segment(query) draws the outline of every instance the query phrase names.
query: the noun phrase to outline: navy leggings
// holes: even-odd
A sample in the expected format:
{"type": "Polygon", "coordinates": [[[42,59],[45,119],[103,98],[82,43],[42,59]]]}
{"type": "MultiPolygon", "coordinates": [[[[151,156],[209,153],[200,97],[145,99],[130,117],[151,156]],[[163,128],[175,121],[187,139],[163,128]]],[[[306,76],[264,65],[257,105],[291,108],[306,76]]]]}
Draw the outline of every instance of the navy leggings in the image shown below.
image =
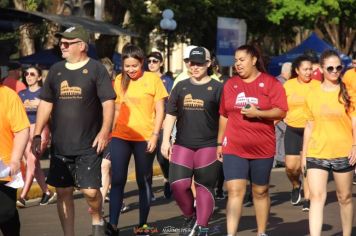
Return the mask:
{"type": "Polygon", "coordinates": [[[152,173],[152,167],[155,153],[146,153],[147,141],[129,141],[118,138],[112,138],[110,146],[111,152],[112,177],[110,195],[110,204],[109,208],[110,214],[110,223],[114,225],[118,224],[120,212],[122,206],[124,190],[127,179],[127,175],[130,159],[132,154],[134,155],[136,176],[136,180],[139,192],[139,226],[146,224],[150,208],[151,199],[152,173]]]}

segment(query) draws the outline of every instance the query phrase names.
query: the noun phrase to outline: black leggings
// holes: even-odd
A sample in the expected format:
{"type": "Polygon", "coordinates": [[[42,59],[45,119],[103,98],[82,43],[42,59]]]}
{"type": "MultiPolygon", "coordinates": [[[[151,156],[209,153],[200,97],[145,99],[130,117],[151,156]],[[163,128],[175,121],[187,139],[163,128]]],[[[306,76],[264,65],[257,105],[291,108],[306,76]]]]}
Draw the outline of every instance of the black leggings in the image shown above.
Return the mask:
{"type": "Polygon", "coordinates": [[[112,138],[110,146],[111,152],[111,161],[112,177],[110,195],[110,223],[114,225],[118,224],[120,212],[122,206],[124,189],[127,179],[128,168],[131,156],[133,153],[135,162],[136,180],[139,191],[139,226],[146,224],[150,208],[151,199],[152,173],[152,167],[155,153],[146,153],[147,141],[129,141],[118,138],[112,138]]]}
{"type": "Polygon", "coordinates": [[[16,208],[16,198],[17,190],[6,186],[4,184],[0,183],[0,231],[1,229],[3,235],[6,236],[19,236],[20,234],[20,224],[18,212],[16,208]]]}

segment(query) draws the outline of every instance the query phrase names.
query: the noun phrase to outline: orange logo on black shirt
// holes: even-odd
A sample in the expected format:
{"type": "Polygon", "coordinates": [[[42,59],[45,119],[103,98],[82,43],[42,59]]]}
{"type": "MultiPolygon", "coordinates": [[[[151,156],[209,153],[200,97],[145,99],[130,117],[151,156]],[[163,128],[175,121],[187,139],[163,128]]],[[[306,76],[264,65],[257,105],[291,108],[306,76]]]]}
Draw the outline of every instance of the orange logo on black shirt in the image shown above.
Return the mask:
{"type": "Polygon", "coordinates": [[[69,86],[68,81],[64,80],[66,81],[61,82],[60,89],[60,94],[59,98],[62,99],[82,99],[82,89],[79,87],[74,86],[72,87],[69,86]]]}
{"type": "Polygon", "coordinates": [[[184,98],[184,103],[183,101],[184,107],[184,109],[197,110],[203,110],[204,108],[204,101],[200,99],[193,99],[191,94],[187,94],[184,98]]]}

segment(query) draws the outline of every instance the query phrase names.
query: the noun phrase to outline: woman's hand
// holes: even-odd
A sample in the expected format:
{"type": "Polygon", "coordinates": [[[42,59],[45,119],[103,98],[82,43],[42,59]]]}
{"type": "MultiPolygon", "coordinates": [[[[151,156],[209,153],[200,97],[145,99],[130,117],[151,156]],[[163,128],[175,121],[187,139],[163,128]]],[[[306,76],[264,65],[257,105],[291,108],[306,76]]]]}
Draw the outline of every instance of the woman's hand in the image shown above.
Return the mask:
{"type": "Polygon", "coordinates": [[[169,141],[163,141],[161,147],[161,152],[164,157],[169,160],[170,160],[171,155],[172,151],[172,149],[171,145],[169,141]]]}
{"type": "Polygon", "coordinates": [[[158,139],[158,135],[156,135],[154,134],[147,143],[147,147],[146,151],[149,153],[153,153],[155,151],[157,144],[158,139]]]}
{"type": "Polygon", "coordinates": [[[247,104],[246,106],[241,109],[241,114],[247,117],[248,118],[259,118],[258,113],[259,111],[255,105],[251,104],[247,104]]]}
{"type": "Polygon", "coordinates": [[[349,163],[352,167],[353,166],[356,164],[356,145],[353,145],[350,152],[349,157],[348,155],[349,163]]]}
{"type": "Polygon", "coordinates": [[[223,161],[222,146],[220,145],[218,146],[217,147],[217,160],[221,162],[223,161]]]}
{"type": "Polygon", "coordinates": [[[301,170],[305,178],[306,178],[307,173],[305,172],[307,172],[306,165],[306,156],[302,154],[301,155],[301,170]]]}

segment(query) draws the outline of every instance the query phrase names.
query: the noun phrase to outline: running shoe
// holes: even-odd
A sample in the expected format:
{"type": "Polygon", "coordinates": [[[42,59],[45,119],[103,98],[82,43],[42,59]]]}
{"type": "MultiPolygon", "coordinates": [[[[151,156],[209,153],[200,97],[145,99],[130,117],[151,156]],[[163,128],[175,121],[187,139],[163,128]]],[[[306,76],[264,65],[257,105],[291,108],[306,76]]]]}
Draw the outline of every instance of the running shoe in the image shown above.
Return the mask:
{"type": "Polygon", "coordinates": [[[121,213],[125,213],[126,212],[130,209],[129,206],[128,206],[123,202],[121,209],[121,213]]]}
{"type": "Polygon", "coordinates": [[[180,236],[193,236],[195,231],[195,229],[197,226],[196,217],[194,216],[192,217],[186,218],[185,216],[184,221],[180,229],[180,236]]]}
{"type": "Polygon", "coordinates": [[[92,225],[92,236],[106,236],[106,228],[105,223],[102,225],[92,225]]]}
{"type": "Polygon", "coordinates": [[[19,198],[16,203],[17,207],[21,208],[25,208],[26,206],[26,200],[23,198],[19,198]]]}
{"type": "Polygon", "coordinates": [[[44,206],[42,205],[47,205],[51,203],[55,200],[56,196],[56,193],[54,192],[50,192],[50,194],[44,193],[43,194],[39,205],[44,206]]]}
{"type": "Polygon", "coordinates": [[[291,203],[292,205],[296,205],[299,204],[300,200],[301,202],[301,185],[300,183],[299,187],[296,187],[292,189],[291,194],[291,203]]]}
{"type": "Polygon", "coordinates": [[[165,182],[164,185],[164,195],[166,199],[170,199],[172,194],[172,193],[169,182],[165,182]]]}
{"type": "Polygon", "coordinates": [[[197,226],[195,230],[195,232],[194,236],[208,236],[209,228],[201,226],[197,226]]]}
{"type": "Polygon", "coordinates": [[[302,211],[304,212],[308,212],[310,207],[310,200],[304,200],[303,205],[302,211]]]}
{"type": "Polygon", "coordinates": [[[225,198],[224,192],[221,190],[216,190],[215,193],[215,199],[218,200],[224,200],[225,198]]]}
{"type": "Polygon", "coordinates": [[[119,229],[114,229],[112,225],[109,223],[106,224],[106,228],[105,230],[106,236],[119,236],[119,229]]]}

